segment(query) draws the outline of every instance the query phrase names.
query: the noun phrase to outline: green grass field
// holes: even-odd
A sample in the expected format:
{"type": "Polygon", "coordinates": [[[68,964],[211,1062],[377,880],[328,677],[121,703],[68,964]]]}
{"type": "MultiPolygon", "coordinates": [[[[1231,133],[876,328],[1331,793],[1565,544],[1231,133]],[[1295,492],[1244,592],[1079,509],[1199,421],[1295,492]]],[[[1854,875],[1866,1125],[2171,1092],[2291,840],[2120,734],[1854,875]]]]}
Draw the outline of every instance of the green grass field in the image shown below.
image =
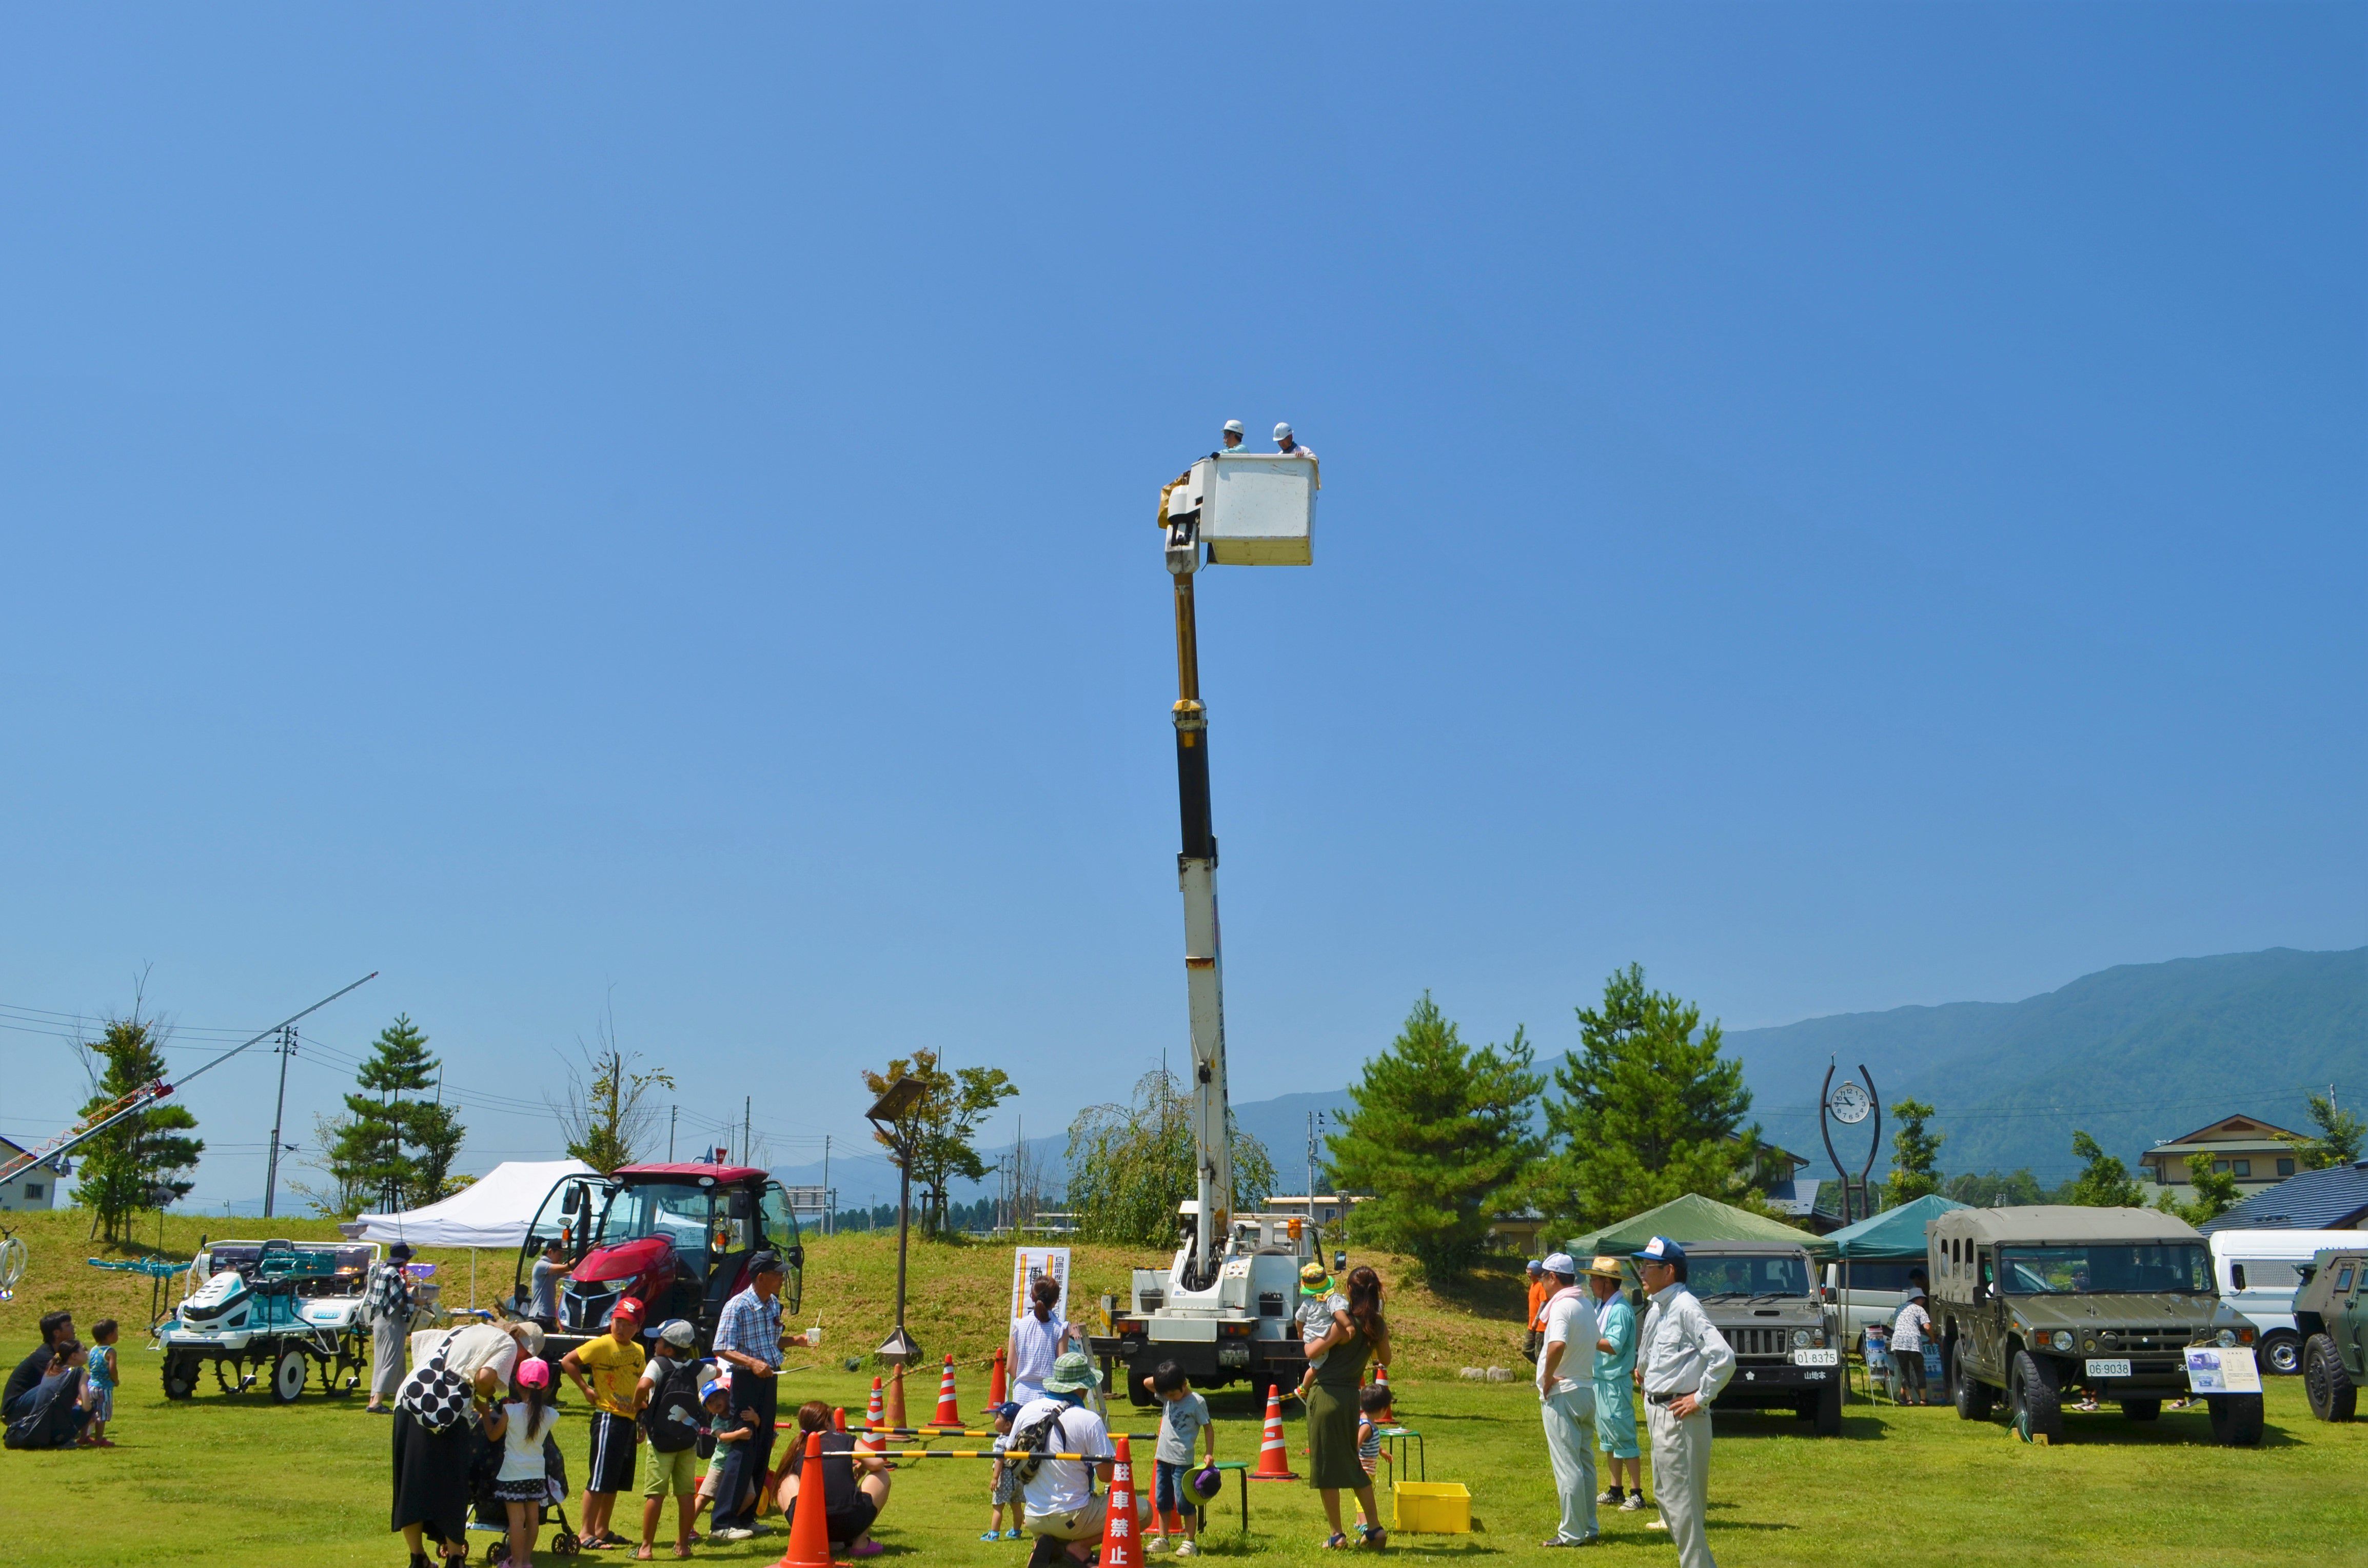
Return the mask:
{"type": "MultiPolygon", "coordinates": [[[[2368,1426],[2327,1426],[2311,1419],[2294,1379],[2271,1383],[2267,1441],[2257,1450],[2212,1447],[2202,1414],[2168,1413],[2152,1427],[2075,1414],[2066,1446],[2025,1447],[1997,1422],[1964,1424],[1948,1409],[1852,1408],[1844,1437],[1818,1441],[1791,1418],[1739,1414],[1720,1418],[1712,1485],[1714,1551],[1725,1564],[1818,1564],[1875,1555],[1939,1563],[2290,1564],[2299,1554],[2354,1548],[2368,1471],[2368,1426]]],[[[76,1215],[25,1216],[35,1267],[17,1301],[0,1305],[0,1347],[11,1364],[33,1340],[32,1318],[56,1305],[73,1306],[85,1325],[102,1309],[134,1325],[122,1341],[115,1451],[0,1455],[0,1553],[34,1563],[401,1564],[401,1542],[386,1534],[388,1422],[314,1391],[285,1408],[258,1394],[165,1402],[144,1335],[146,1284],[87,1268],[76,1215]]],[[[1395,1537],[1394,1551],[1427,1558],[1543,1559],[1554,1506],[1533,1398],[1526,1385],[1456,1381],[1452,1368],[1489,1359],[1519,1368],[1509,1314],[1487,1315],[1510,1281],[1492,1278],[1452,1302],[1413,1289],[1394,1297],[1401,1418],[1428,1434],[1431,1478],[1464,1482],[1474,1492],[1474,1534],[1395,1537]]],[[[840,1371],[837,1358],[885,1333],[894,1274],[893,1243],[850,1236],[811,1246],[804,1321],[823,1321],[829,1364],[784,1377],[784,1403],[819,1397],[860,1409],[869,1374],[840,1371]]],[[[1025,1546],[984,1544],[985,1467],[967,1461],[922,1461],[900,1472],[879,1533],[890,1554],[1019,1568],[1025,1546]]],[[[1000,1248],[916,1247],[911,1320],[927,1349],[971,1359],[991,1345],[1009,1258],[1000,1248]]],[[[1254,1487],[1250,1534],[1243,1539],[1231,1481],[1207,1538],[1213,1556],[1315,1560],[1324,1530],[1315,1497],[1301,1484],[1254,1487]]],[[[1606,1552],[1649,1561],[1668,1548],[1640,1514],[1606,1515],[1606,1552]]],[[[1242,1398],[1216,1395],[1221,1456],[1254,1460],[1258,1423],[1242,1398]]],[[[1127,1254],[1080,1248],[1077,1278],[1088,1294],[1115,1286],[1127,1254]]],[[[770,1563],[783,1546],[780,1535],[698,1551],[714,1561],[770,1563]]],[[[168,1220],[166,1247],[184,1256],[200,1230],[225,1222],[168,1220]]],[[[561,1433],[576,1480],[584,1468],[580,1416],[561,1433]]],[[[914,1384],[911,1415],[925,1417],[934,1401],[934,1376],[914,1384]]],[[[963,1372],[963,1409],[973,1414],[985,1389],[982,1374],[963,1372]]],[[[481,1257],[481,1294],[508,1264],[481,1257]]],[[[1150,1430],[1138,1415],[1119,1428],[1150,1430]]]]}

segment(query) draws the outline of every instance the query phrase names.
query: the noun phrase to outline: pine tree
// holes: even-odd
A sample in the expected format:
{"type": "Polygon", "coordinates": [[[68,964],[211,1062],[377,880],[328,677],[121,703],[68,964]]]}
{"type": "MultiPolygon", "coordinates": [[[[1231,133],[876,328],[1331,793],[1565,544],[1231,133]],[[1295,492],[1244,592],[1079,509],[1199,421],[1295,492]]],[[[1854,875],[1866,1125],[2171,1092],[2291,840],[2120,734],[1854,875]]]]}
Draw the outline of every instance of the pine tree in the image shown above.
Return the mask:
{"type": "Polygon", "coordinates": [[[2123,1162],[2107,1153],[2094,1138],[2085,1131],[2076,1130],[2073,1136],[2073,1155],[2084,1162],[2084,1168],[2057,1196],[2066,1205],[2110,1207],[2137,1207],[2143,1204],[2143,1183],[2130,1176],[2123,1162]]]}
{"type": "MultiPolygon", "coordinates": [[[[204,1147],[202,1141],[180,1135],[198,1126],[193,1113],[178,1103],[162,1102],[130,1116],[83,1147],[74,1202],[94,1210],[94,1231],[102,1231],[108,1243],[129,1238],[132,1215],[187,1195],[194,1184],[179,1174],[194,1168],[204,1147]]],[[[165,1031],[152,1019],[142,1018],[137,1002],[129,1016],[107,1018],[100,1040],[81,1045],[92,1078],[93,1095],[81,1109],[85,1118],[98,1113],[130,1094],[165,1076],[165,1031]]]]}
{"type": "Polygon", "coordinates": [[[428,1037],[405,1016],[400,1016],[378,1036],[356,1076],[363,1092],[344,1096],[346,1109],[326,1162],[337,1191],[359,1197],[355,1201],[384,1203],[398,1210],[423,1206],[443,1197],[450,1165],[466,1135],[455,1108],[440,1102],[440,1061],[427,1051],[428,1037]]]}
{"type": "Polygon", "coordinates": [[[1946,1135],[1927,1131],[1927,1123],[1936,1113],[1934,1107],[1911,1098],[1896,1102],[1891,1111],[1898,1125],[1895,1132],[1893,1164],[1884,1188],[1885,1208],[1896,1208],[1941,1189],[1941,1180],[1936,1168],[1937,1153],[1946,1135]]]}
{"type": "Polygon", "coordinates": [[[1467,1047],[1426,992],[1388,1049],[1366,1062],[1360,1080],[1348,1089],[1352,1105],[1327,1141],[1336,1187],[1372,1195],[1352,1210],[1351,1229],[1359,1240],[1414,1256],[1426,1278],[1443,1284],[1463,1275],[1485,1249],[1491,1221],[1520,1204],[1531,1166],[1542,1150],[1531,1124],[1543,1079],[1532,1070],[1532,1051],[1520,1028],[1508,1046],[1467,1047]]]}
{"type": "Polygon", "coordinates": [[[1699,1007],[1645,987],[1642,967],[1634,963],[1609,977],[1600,1006],[1577,1010],[1582,1047],[1554,1069],[1554,1081],[1562,1096],[1545,1100],[1549,1135],[1558,1149],[1541,1187],[1541,1201],[1554,1216],[1587,1227],[1615,1221],[1691,1192],[1748,1208],[1760,1205],[1755,1185],[1768,1177],[1757,1125],[1743,1125],[1751,1102],[1740,1062],[1724,1057],[1720,1025],[1701,1028],[1699,1007]]]}

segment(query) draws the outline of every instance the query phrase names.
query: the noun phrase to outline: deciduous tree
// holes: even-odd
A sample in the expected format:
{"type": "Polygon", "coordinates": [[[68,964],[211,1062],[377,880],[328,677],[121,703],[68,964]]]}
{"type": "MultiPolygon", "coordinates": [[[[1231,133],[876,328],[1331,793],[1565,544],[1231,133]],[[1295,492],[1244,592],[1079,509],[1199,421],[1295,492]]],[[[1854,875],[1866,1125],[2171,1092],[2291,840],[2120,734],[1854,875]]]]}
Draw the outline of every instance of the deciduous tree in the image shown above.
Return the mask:
{"type": "Polygon", "coordinates": [[[1327,1141],[1336,1188],[1372,1195],[1351,1211],[1351,1232],[1359,1240],[1413,1256],[1428,1278],[1444,1283],[1461,1277],[1485,1249],[1491,1221],[1522,1205],[1532,1164],[1543,1149],[1531,1125],[1543,1078],[1533,1070],[1533,1051],[1519,1028],[1508,1045],[1470,1048],[1426,992],[1388,1049],[1368,1061],[1360,1081],[1349,1086],[1350,1108],[1327,1141]]]}
{"type": "Polygon", "coordinates": [[[2109,1207],[2137,1207],[2143,1204],[2143,1184],[2130,1176],[2124,1162],[2107,1153],[2092,1136],[2084,1131],[2076,1130],[2073,1136],[2073,1153],[2085,1164],[2081,1172],[2060,1192],[2060,1201],[2072,1205],[2109,1207]]]}
{"type": "Polygon", "coordinates": [[[2330,1095],[2313,1093],[2307,1096],[2308,1116],[2318,1131],[2317,1136],[2295,1142],[2300,1170],[2326,1169],[2358,1163],[2362,1157],[2363,1136],[2368,1136],[2368,1124],[2358,1115],[2340,1109],[2330,1095]]]}
{"type": "Polygon", "coordinates": [[[2239,1195],[2237,1181],[2232,1172],[2215,1170],[2214,1158],[2207,1153],[2191,1155],[2186,1163],[2193,1199],[2178,1201],[2167,1188],[2161,1193],[2157,1206],[2165,1211],[2174,1213],[2192,1225],[2200,1226],[2220,1216],[2237,1202],[2239,1195]]]}
{"type": "Polygon", "coordinates": [[[1909,1097],[1896,1102],[1891,1108],[1896,1123],[1893,1164],[1884,1187],[1884,1206],[1893,1209],[1940,1190],[1940,1177],[1936,1168],[1937,1153],[1946,1135],[1928,1131],[1927,1123],[1936,1113],[1934,1107],[1909,1097]]]}
{"type": "MultiPolygon", "coordinates": [[[[1019,1092],[1001,1069],[972,1067],[947,1071],[939,1052],[921,1049],[909,1057],[891,1060],[884,1073],[863,1072],[864,1082],[876,1096],[903,1076],[914,1077],[927,1085],[902,1125],[909,1134],[913,1181],[922,1193],[921,1217],[924,1234],[938,1234],[949,1228],[950,1183],[955,1179],[981,1181],[990,1169],[974,1146],[978,1125],[996,1106],[1019,1092]]],[[[893,1165],[902,1163],[896,1143],[882,1139],[893,1165]]]]}
{"type": "MultiPolygon", "coordinates": [[[[1079,1113],[1071,1125],[1066,1154],[1068,1176],[1065,1201],[1086,1239],[1135,1246],[1168,1246],[1178,1241],[1179,1204],[1198,1194],[1198,1171],[1190,1096],[1182,1080],[1162,1068],[1139,1078],[1128,1103],[1094,1106],[1079,1113]]],[[[1256,1208],[1272,1191],[1275,1177],[1272,1157],[1260,1141],[1231,1126],[1234,1205],[1241,1209],[1256,1208]]]]}
{"type": "Polygon", "coordinates": [[[656,1108],[647,1100],[653,1089],[675,1087],[671,1075],[663,1069],[638,1070],[639,1053],[623,1050],[618,1040],[611,1014],[605,1014],[592,1045],[578,1044],[586,1062],[582,1073],[570,1063],[564,1101],[553,1107],[564,1134],[566,1153],[605,1175],[634,1161],[643,1143],[652,1131],[656,1108]]]}

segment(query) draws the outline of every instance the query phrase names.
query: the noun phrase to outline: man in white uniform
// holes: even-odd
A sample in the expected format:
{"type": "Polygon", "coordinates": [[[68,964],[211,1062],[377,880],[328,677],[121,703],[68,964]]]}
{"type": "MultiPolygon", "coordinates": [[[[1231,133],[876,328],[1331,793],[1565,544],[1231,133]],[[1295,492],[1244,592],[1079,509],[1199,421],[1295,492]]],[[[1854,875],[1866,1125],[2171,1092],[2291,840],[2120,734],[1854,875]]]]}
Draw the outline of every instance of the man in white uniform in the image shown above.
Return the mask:
{"type": "Polygon", "coordinates": [[[1656,1498],[1682,1568],[1715,1568],[1703,1529],[1712,1436],[1710,1405],[1735,1371],[1735,1353],[1685,1285],[1686,1257],[1679,1244],[1657,1234],[1633,1256],[1651,1301],[1642,1331],[1636,1380],[1645,1395],[1653,1457],[1656,1498]]]}
{"type": "Polygon", "coordinates": [[[1535,1377],[1560,1508],[1557,1534],[1540,1544],[1551,1548],[1593,1545],[1597,1540],[1595,1395],[1591,1369],[1599,1328],[1594,1302],[1576,1286],[1577,1264],[1569,1255],[1555,1252],[1543,1260],[1541,1267],[1554,1290],[1544,1307],[1544,1326],[1535,1377]]]}

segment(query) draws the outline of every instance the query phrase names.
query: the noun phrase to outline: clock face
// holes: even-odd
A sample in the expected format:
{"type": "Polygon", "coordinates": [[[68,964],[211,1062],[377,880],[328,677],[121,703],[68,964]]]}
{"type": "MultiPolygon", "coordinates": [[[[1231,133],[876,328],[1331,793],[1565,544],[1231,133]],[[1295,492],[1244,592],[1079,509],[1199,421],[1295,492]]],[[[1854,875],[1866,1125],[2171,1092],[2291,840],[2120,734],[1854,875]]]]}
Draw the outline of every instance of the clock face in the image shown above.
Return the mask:
{"type": "Polygon", "coordinates": [[[1855,1124],[1866,1119],[1872,1108],[1872,1102],[1867,1091],[1854,1082],[1846,1081],[1833,1095],[1830,1104],[1832,1113],[1838,1120],[1847,1124],[1855,1124]]]}

